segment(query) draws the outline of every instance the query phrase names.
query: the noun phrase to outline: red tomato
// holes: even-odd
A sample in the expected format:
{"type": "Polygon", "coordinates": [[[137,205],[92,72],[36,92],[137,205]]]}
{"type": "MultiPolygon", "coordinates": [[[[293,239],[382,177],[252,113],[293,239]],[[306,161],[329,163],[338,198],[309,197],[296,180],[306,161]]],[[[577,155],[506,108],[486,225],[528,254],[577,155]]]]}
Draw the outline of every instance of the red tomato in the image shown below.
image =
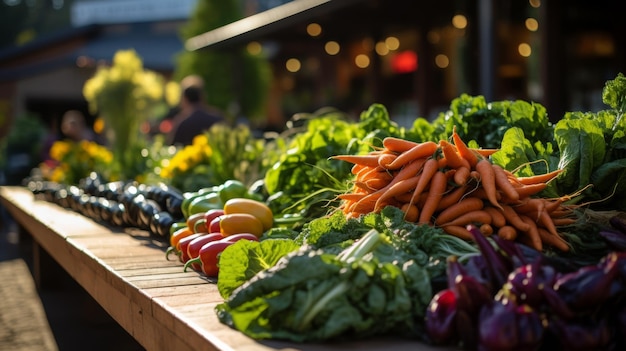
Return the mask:
{"type": "Polygon", "coordinates": [[[239,234],[234,234],[223,238],[222,240],[224,241],[233,242],[233,243],[239,240],[245,239],[246,240],[256,241],[258,242],[259,240],[257,236],[251,233],[237,233],[239,234]]]}
{"type": "Polygon", "coordinates": [[[226,241],[219,240],[207,243],[201,249],[199,255],[200,260],[201,264],[201,269],[204,274],[209,277],[217,277],[219,272],[219,256],[223,251],[223,250],[234,243],[226,241]]]}
{"type": "MultiPolygon", "coordinates": [[[[205,218],[207,226],[211,226],[210,225],[213,220],[214,219],[220,216],[225,214],[224,210],[222,209],[212,209],[205,212],[205,214],[204,218],[205,218]]],[[[211,232],[209,229],[209,233],[211,232]]]]}
{"type": "MultiPolygon", "coordinates": [[[[210,242],[218,241],[224,238],[218,231],[217,233],[204,234],[194,239],[188,244],[187,249],[187,256],[191,259],[198,257],[201,249],[204,245],[210,242]]],[[[201,270],[201,264],[192,263],[191,266],[194,270],[199,271],[201,270]]]]}
{"type": "Polygon", "coordinates": [[[200,236],[202,234],[196,233],[195,233],[181,239],[178,243],[179,248],[180,252],[179,260],[183,263],[186,263],[189,259],[190,258],[187,254],[187,248],[191,241],[200,236]]]}

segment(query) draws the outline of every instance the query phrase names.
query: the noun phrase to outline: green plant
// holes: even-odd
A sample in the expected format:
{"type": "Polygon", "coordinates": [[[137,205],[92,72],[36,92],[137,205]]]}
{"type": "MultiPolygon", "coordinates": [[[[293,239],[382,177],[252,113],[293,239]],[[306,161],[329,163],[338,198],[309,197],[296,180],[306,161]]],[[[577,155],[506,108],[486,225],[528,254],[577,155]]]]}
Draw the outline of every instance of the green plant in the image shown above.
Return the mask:
{"type": "Polygon", "coordinates": [[[114,156],[114,170],[122,179],[132,179],[143,172],[144,168],[136,166],[144,164],[137,158],[141,157],[141,151],[148,143],[139,131],[141,123],[146,121],[155,108],[163,104],[164,90],[164,79],[157,73],[143,68],[142,60],[133,49],[117,51],[114,56],[112,65],[99,67],[95,75],[86,82],[83,88],[83,93],[88,102],[91,111],[100,114],[104,121],[107,139],[114,156]]]}

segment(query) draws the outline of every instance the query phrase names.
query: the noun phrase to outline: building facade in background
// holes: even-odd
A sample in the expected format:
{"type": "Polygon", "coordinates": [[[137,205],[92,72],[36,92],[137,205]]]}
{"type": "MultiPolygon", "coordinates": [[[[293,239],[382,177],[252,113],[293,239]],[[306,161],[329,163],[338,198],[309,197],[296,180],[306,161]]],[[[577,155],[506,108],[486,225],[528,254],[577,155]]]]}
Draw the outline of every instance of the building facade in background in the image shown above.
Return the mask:
{"type": "MultiPolygon", "coordinates": [[[[605,81],[626,70],[625,43],[626,24],[618,16],[617,2],[605,0],[590,2],[573,0],[564,5],[548,0],[497,1],[479,0],[427,2],[411,0],[283,0],[241,1],[248,21],[268,13],[280,14],[286,6],[298,6],[307,10],[285,17],[277,16],[262,26],[240,33],[234,32],[220,43],[199,47],[193,50],[232,50],[243,46],[252,53],[264,55],[273,66],[273,82],[267,116],[277,127],[294,113],[310,112],[325,106],[332,106],[357,115],[374,102],[383,103],[400,123],[407,124],[417,117],[432,117],[449,106],[450,101],[461,94],[483,95],[489,100],[516,99],[532,100],[545,105],[552,119],[558,119],[567,110],[601,110],[601,90],[605,81]]],[[[75,0],[71,9],[72,27],[61,33],[49,33],[22,47],[0,50],[0,108],[12,118],[28,113],[38,115],[53,124],[66,109],[77,108],[87,112],[81,86],[93,73],[98,62],[109,61],[117,50],[134,48],[142,58],[145,66],[167,76],[172,72],[175,54],[185,49],[178,32],[198,0],[75,0]]]]}

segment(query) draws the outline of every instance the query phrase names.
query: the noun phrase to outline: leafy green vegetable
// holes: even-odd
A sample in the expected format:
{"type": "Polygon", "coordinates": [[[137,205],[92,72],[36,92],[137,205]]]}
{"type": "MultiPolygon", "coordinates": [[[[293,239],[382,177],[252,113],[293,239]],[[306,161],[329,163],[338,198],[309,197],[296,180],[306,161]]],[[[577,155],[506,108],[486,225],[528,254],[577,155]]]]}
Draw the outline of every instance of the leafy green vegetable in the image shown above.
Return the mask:
{"type": "Polygon", "coordinates": [[[591,172],[603,162],[606,150],[606,147],[602,128],[595,120],[582,116],[578,118],[573,114],[566,117],[557,123],[555,130],[555,137],[561,153],[559,168],[564,170],[558,181],[560,187],[565,190],[578,190],[590,184],[591,172]]]}
{"type": "Polygon", "coordinates": [[[478,146],[486,148],[499,148],[504,135],[509,128],[516,127],[521,128],[525,133],[531,144],[537,141],[548,142],[552,141],[552,126],[549,121],[545,107],[537,103],[532,103],[520,100],[514,101],[497,101],[488,103],[483,96],[471,96],[467,94],[463,94],[451,101],[449,110],[442,113],[431,123],[434,129],[428,140],[436,141],[448,138],[455,126],[458,134],[468,143],[473,140],[478,146]]]}
{"type": "Polygon", "coordinates": [[[526,176],[560,169],[564,171],[540,194],[547,197],[574,196],[572,202],[587,203],[590,208],[599,209],[626,210],[626,161],[626,123],[623,117],[626,106],[626,77],[621,73],[613,80],[607,81],[603,93],[603,102],[613,108],[596,112],[586,112],[576,111],[567,113],[554,126],[545,130],[553,129],[553,137],[535,141],[527,135],[527,127],[509,128],[504,134],[500,150],[491,156],[494,162],[510,170],[518,170],[517,175],[526,176]],[[553,150],[552,139],[558,148],[553,150]]]}
{"type": "Polygon", "coordinates": [[[219,277],[217,285],[221,296],[226,299],[236,289],[259,272],[275,265],[279,259],[291,252],[298,250],[301,247],[292,240],[286,239],[267,239],[259,242],[246,240],[241,240],[228,247],[221,253],[219,261],[220,268],[219,277]]]}
{"type": "MultiPolygon", "coordinates": [[[[506,130],[499,150],[491,156],[493,163],[512,171],[518,176],[529,176],[547,173],[558,168],[559,157],[555,152],[551,143],[544,144],[540,141],[536,141],[533,145],[525,136],[523,129],[516,127],[506,130]]],[[[548,185],[548,186],[540,195],[547,197],[556,197],[560,195],[553,182],[548,185]]]]}
{"type": "Polygon", "coordinates": [[[456,237],[447,234],[439,228],[404,221],[404,214],[398,207],[388,206],[378,213],[372,213],[356,218],[346,219],[339,211],[327,217],[316,219],[305,225],[300,235],[297,239],[305,244],[320,248],[326,248],[336,246],[342,248],[345,243],[357,240],[370,229],[374,229],[386,234],[390,239],[390,243],[398,252],[404,252],[415,260],[419,264],[427,267],[432,277],[445,275],[446,261],[447,257],[451,255],[457,256],[462,260],[470,255],[476,254],[478,250],[474,245],[456,237]]]}
{"type": "Polygon", "coordinates": [[[583,191],[577,200],[590,203],[592,208],[597,209],[626,210],[626,185],[624,181],[626,177],[626,163],[624,159],[626,155],[626,121],[622,118],[625,110],[626,92],[626,78],[621,73],[613,80],[607,81],[602,94],[603,102],[613,108],[594,113],[590,112],[574,112],[566,113],[562,120],[558,122],[555,128],[555,138],[559,146],[561,159],[559,166],[564,169],[563,175],[556,179],[559,192],[564,195],[583,191]]]}
{"type": "MultiPolygon", "coordinates": [[[[603,90],[602,95],[602,99],[605,104],[616,110],[620,118],[626,111],[626,78],[623,73],[618,73],[615,79],[607,81],[603,90]]],[[[616,125],[619,124],[619,120],[620,119],[616,120],[616,125]]]]}
{"type": "Polygon", "coordinates": [[[221,322],[241,331],[254,339],[284,339],[300,342],[347,338],[360,338],[387,333],[406,336],[417,336],[416,323],[422,323],[426,306],[433,294],[426,270],[410,260],[404,260],[404,255],[396,256],[385,235],[372,229],[359,240],[337,255],[314,249],[303,249],[287,255],[274,266],[256,275],[232,293],[229,299],[215,308],[221,322]]]}
{"type": "Polygon", "coordinates": [[[381,146],[383,138],[390,135],[404,137],[405,130],[391,120],[385,106],[378,104],[374,104],[362,113],[358,122],[350,120],[341,112],[334,110],[324,110],[312,115],[299,116],[297,121],[300,127],[292,127],[277,138],[286,139],[287,150],[273,166],[266,173],[264,179],[269,196],[268,203],[276,215],[287,213],[297,213],[308,219],[318,218],[324,215],[337,204],[336,195],[348,191],[352,165],[346,162],[328,159],[329,157],[340,154],[363,154],[371,151],[373,146],[381,146]]]}

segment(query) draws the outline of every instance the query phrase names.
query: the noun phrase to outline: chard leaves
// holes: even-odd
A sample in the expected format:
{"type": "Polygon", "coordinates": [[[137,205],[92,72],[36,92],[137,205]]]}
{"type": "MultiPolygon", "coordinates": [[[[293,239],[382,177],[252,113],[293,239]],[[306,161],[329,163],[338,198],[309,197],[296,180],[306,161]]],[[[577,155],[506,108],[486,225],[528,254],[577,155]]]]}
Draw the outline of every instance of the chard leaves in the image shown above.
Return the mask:
{"type": "Polygon", "coordinates": [[[256,339],[280,339],[300,342],[347,338],[362,338],[380,334],[410,335],[416,332],[415,322],[423,319],[427,302],[432,296],[428,274],[423,267],[407,262],[400,264],[379,260],[377,250],[389,245],[381,234],[370,230],[363,238],[338,255],[326,253],[322,250],[304,249],[291,253],[279,260],[277,264],[257,274],[235,290],[225,302],[215,307],[220,321],[256,339]],[[416,285],[425,296],[417,296],[416,285]]]}
{"type": "Polygon", "coordinates": [[[220,265],[219,278],[217,282],[218,290],[221,296],[226,299],[231,295],[232,291],[242,285],[259,272],[274,266],[283,257],[289,253],[297,250],[301,247],[297,243],[289,239],[267,239],[259,242],[245,240],[241,240],[228,247],[221,253],[219,263],[220,265]]]}

